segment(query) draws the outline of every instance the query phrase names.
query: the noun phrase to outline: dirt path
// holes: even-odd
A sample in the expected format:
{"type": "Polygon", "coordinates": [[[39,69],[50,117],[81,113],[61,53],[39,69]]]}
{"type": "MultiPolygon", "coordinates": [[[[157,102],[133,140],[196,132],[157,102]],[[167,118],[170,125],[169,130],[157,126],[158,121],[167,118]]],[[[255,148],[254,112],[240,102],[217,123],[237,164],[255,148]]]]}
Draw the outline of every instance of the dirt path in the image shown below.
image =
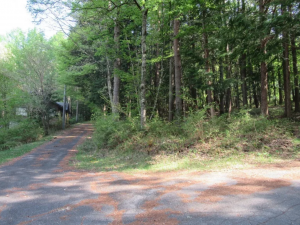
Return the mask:
{"type": "Polygon", "coordinates": [[[248,170],[202,173],[181,172],[171,173],[141,174],[130,175],[116,172],[91,173],[74,171],[67,166],[70,158],[75,152],[75,147],[90,134],[92,129],[91,125],[84,124],[70,130],[53,141],[38,148],[32,152],[10,163],[0,167],[0,225],[50,224],[92,225],[99,224],[143,224],[147,225],[178,224],[300,224],[300,161],[296,161],[283,165],[275,165],[248,170]]]}

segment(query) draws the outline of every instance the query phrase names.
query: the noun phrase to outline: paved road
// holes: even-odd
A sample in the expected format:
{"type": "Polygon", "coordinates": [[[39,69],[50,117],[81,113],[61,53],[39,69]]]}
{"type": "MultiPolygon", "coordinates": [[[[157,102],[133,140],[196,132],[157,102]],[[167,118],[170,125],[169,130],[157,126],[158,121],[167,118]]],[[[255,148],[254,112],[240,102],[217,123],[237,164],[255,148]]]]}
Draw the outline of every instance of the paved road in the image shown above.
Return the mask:
{"type": "Polygon", "coordinates": [[[40,147],[21,158],[0,168],[0,225],[6,225],[69,224],[73,225],[118,224],[137,224],[156,225],[191,224],[195,225],[204,224],[268,224],[272,225],[281,224],[300,224],[300,161],[294,161],[288,164],[280,164],[248,170],[203,173],[197,172],[188,172],[145,174],[139,174],[131,175],[115,172],[91,173],[74,171],[68,165],[69,160],[75,152],[74,150],[78,143],[91,133],[92,126],[85,124],[68,131],[53,141],[40,147]]]}

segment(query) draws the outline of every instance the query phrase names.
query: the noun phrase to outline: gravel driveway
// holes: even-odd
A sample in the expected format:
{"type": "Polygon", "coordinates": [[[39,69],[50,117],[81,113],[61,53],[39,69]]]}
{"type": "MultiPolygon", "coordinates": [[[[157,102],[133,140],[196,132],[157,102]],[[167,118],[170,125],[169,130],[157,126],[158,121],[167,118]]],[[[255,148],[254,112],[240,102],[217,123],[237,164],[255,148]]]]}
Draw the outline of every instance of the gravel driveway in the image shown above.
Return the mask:
{"type": "Polygon", "coordinates": [[[128,224],[132,225],[141,224],[149,225],[174,224],[192,224],[196,225],[207,224],[268,224],[273,225],[300,224],[300,161],[259,167],[253,169],[217,172],[173,172],[138,174],[131,175],[117,172],[88,173],[74,170],[68,166],[69,159],[76,153],[76,146],[92,133],[92,126],[88,124],[82,124],[67,131],[56,139],[39,147],[28,154],[0,167],[0,225],[6,225],[69,224],[73,225],[120,224],[128,224]]]}

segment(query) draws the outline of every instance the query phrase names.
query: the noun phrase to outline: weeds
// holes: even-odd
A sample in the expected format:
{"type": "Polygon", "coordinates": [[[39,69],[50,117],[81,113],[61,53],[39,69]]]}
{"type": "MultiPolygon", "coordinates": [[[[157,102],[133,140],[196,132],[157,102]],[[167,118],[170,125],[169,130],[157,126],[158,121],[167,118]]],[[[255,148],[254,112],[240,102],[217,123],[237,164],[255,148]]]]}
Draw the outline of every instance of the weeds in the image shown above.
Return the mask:
{"type": "Polygon", "coordinates": [[[96,119],[96,128],[93,139],[82,145],[81,150],[77,158],[77,165],[82,168],[97,168],[101,170],[130,170],[134,169],[149,170],[155,170],[194,169],[234,165],[245,165],[245,160],[249,162],[271,162],[277,159],[298,157],[300,149],[294,134],[299,133],[299,124],[285,119],[270,119],[250,114],[246,109],[232,114],[230,118],[225,115],[211,119],[206,118],[206,111],[202,110],[194,113],[180,122],[169,123],[156,118],[149,122],[144,130],[139,129],[139,123],[138,119],[132,118],[130,120],[116,121],[114,117],[110,116],[101,116],[96,119]],[[88,160],[92,160],[92,165],[88,165],[88,160]]]}

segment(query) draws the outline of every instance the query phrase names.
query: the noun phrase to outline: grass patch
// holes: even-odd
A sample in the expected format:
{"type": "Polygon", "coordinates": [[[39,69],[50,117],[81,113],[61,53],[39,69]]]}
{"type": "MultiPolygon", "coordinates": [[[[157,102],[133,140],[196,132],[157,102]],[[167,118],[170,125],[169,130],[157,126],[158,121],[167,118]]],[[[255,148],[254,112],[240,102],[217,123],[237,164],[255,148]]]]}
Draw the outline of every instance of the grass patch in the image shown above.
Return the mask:
{"type": "Polygon", "coordinates": [[[31,151],[35,148],[52,139],[53,138],[49,136],[44,138],[43,138],[39,141],[31,143],[21,145],[7,150],[1,151],[0,152],[0,165],[13,159],[23,155],[31,151]]]}
{"type": "MultiPolygon", "coordinates": [[[[108,171],[137,172],[157,172],[183,170],[196,171],[220,170],[249,168],[257,164],[264,164],[280,162],[284,160],[279,154],[272,154],[268,152],[257,152],[245,153],[241,152],[224,156],[215,155],[211,154],[209,155],[190,152],[187,152],[175,154],[166,154],[166,152],[161,152],[160,154],[150,155],[144,152],[122,152],[114,149],[104,154],[98,151],[86,153],[81,146],[77,155],[73,161],[73,166],[74,166],[80,169],[94,171],[108,171]]],[[[291,159],[295,158],[296,154],[292,157],[290,156],[287,158],[291,159]]]]}
{"type": "Polygon", "coordinates": [[[180,122],[168,123],[156,118],[147,124],[146,130],[139,130],[139,121],[134,119],[117,121],[112,117],[108,116],[98,118],[95,125],[96,129],[92,138],[79,147],[79,151],[72,164],[81,169],[100,171],[124,171],[128,172],[143,171],[201,170],[217,170],[241,168],[247,168],[257,164],[264,164],[296,159],[300,156],[299,122],[277,117],[281,109],[275,108],[271,118],[264,118],[245,110],[233,113],[230,118],[226,115],[212,119],[207,119],[205,110],[194,113],[180,122]]]}

